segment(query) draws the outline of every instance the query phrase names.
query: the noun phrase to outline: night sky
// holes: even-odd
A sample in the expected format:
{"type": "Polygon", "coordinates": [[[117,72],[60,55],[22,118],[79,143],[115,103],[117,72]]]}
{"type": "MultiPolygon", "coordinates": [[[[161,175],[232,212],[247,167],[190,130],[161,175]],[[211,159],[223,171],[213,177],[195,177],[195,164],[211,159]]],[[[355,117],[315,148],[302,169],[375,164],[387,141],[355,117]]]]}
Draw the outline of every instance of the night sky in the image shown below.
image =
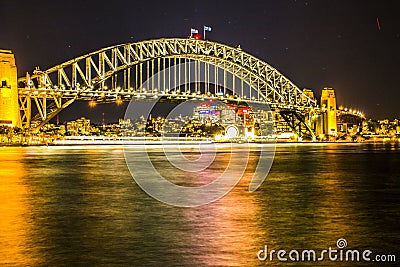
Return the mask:
{"type": "MultiPolygon", "coordinates": [[[[271,64],[301,88],[312,88],[319,97],[322,87],[333,87],[336,91],[338,104],[363,110],[369,118],[399,118],[400,82],[400,30],[399,1],[378,0],[374,1],[350,0],[336,1],[320,0],[316,1],[292,0],[258,1],[103,1],[70,0],[66,1],[30,1],[0,0],[0,48],[13,50],[16,57],[19,76],[24,76],[27,71],[31,73],[37,65],[43,70],[75,57],[112,45],[162,37],[185,37],[189,35],[191,27],[197,28],[202,32],[203,25],[212,26],[212,32],[207,35],[208,39],[234,46],[241,45],[243,50],[271,64]]],[[[98,121],[103,111],[109,120],[115,119],[124,109],[102,105],[90,111],[85,105],[77,103],[71,106],[59,115],[65,119],[72,119],[81,114],[98,121]]]]}

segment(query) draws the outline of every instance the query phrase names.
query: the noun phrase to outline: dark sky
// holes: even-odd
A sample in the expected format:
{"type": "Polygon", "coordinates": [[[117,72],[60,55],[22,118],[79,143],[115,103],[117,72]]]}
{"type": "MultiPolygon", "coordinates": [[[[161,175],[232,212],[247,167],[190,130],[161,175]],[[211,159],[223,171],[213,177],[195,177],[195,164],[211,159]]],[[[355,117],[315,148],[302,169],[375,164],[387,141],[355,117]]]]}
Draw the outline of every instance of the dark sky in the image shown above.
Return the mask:
{"type": "MultiPolygon", "coordinates": [[[[36,65],[46,69],[70,59],[111,45],[161,37],[187,37],[191,27],[202,29],[203,25],[212,26],[212,32],[208,35],[208,39],[234,46],[241,45],[242,49],[260,58],[278,69],[301,88],[306,87],[311,88],[319,95],[322,88],[328,86],[336,90],[338,103],[365,111],[368,117],[379,118],[399,118],[400,80],[400,19],[399,13],[400,1],[378,0],[374,1],[352,0],[326,0],[224,1],[117,1],[87,1],[83,0],[53,1],[28,1],[0,0],[0,48],[14,50],[17,62],[19,76],[23,76],[29,70],[30,74],[36,65]]],[[[104,106],[85,116],[94,116],[97,120],[105,109],[109,113],[117,112],[114,108],[104,106]]],[[[82,108],[76,105],[67,112],[71,113],[82,108]]]]}

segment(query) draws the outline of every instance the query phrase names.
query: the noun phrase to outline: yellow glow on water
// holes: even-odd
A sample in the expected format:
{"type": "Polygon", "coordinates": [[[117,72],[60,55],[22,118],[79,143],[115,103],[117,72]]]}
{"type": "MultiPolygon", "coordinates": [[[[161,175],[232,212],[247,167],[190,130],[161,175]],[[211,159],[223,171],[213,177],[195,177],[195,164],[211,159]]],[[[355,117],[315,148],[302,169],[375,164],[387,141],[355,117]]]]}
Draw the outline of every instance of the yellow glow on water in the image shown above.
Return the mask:
{"type": "Polygon", "coordinates": [[[29,245],[31,229],[29,221],[30,205],[28,197],[30,194],[24,179],[26,176],[26,172],[23,167],[22,158],[20,148],[11,151],[7,148],[7,152],[0,150],[0,156],[2,160],[0,162],[0,212],[1,216],[0,223],[0,256],[0,264],[17,264],[25,263],[22,265],[35,264],[34,259],[29,258],[26,251],[31,249],[29,245]]]}
{"type": "MultiPolygon", "coordinates": [[[[218,201],[208,204],[207,208],[199,207],[185,210],[186,221],[197,221],[196,227],[191,229],[190,234],[190,239],[195,247],[197,260],[204,266],[224,266],[232,264],[235,266],[254,266],[258,261],[254,255],[264,243],[266,239],[260,239],[260,236],[269,240],[269,235],[265,228],[264,230],[257,219],[260,217],[260,206],[256,199],[255,194],[249,194],[247,189],[252,177],[251,173],[246,173],[242,179],[232,191],[218,201]],[[247,220],[247,218],[254,218],[254,220],[247,220]]],[[[199,179],[206,180],[216,175],[214,170],[205,169],[199,179]]],[[[219,168],[225,169],[231,160],[229,156],[219,158],[219,168]]],[[[249,166],[256,163],[250,160],[249,166]]],[[[225,148],[224,151],[229,151],[229,148],[225,148]]]]}

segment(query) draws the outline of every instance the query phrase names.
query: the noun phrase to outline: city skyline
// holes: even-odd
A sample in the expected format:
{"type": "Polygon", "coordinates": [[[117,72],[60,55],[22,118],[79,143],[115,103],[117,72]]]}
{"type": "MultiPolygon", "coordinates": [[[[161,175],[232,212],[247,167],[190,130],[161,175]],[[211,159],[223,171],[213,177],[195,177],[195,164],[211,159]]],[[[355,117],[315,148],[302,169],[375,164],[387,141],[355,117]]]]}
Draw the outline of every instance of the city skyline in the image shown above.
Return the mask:
{"type": "MultiPolygon", "coordinates": [[[[97,1],[95,6],[90,0],[79,4],[79,11],[75,8],[79,2],[71,1],[67,3],[43,1],[37,4],[21,4],[6,0],[0,10],[4,25],[0,39],[0,48],[11,49],[15,54],[19,77],[24,76],[26,72],[32,72],[36,65],[46,69],[67,60],[98,49],[116,44],[170,36],[185,37],[189,35],[191,27],[202,29],[203,25],[212,25],[212,32],[206,35],[208,39],[234,46],[241,45],[242,49],[274,66],[301,88],[312,88],[319,99],[321,88],[330,87],[335,89],[339,104],[364,111],[367,117],[379,119],[399,117],[396,100],[400,97],[397,87],[399,83],[396,73],[400,56],[397,47],[400,41],[400,28],[394,12],[394,1],[377,4],[364,1],[362,5],[354,1],[336,6],[338,2],[320,3],[312,1],[256,1],[248,7],[236,7],[225,1],[212,5],[205,1],[197,1],[183,5],[176,2],[167,7],[144,3],[119,2],[130,8],[119,9],[120,15],[114,17],[109,14],[107,6],[97,1]],[[282,13],[293,15],[291,19],[285,20],[279,19],[282,13]],[[219,12],[225,15],[218,16],[219,12]]],[[[69,112],[78,116],[86,110],[84,106],[76,104],[61,114],[68,116],[69,112]]],[[[107,106],[108,114],[113,112],[113,108],[107,106]]]]}

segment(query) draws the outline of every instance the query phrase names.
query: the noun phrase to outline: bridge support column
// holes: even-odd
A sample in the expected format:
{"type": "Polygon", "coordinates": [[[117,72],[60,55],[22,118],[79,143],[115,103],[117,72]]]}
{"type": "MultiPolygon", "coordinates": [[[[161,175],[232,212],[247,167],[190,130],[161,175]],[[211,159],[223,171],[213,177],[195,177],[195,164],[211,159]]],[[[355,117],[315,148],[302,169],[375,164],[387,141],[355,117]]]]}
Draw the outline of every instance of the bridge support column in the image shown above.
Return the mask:
{"type": "Polygon", "coordinates": [[[26,129],[30,128],[31,124],[31,97],[28,95],[20,95],[19,98],[19,104],[20,116],[21,126],[26,129]]]}
{"type": "Polygon", "coordinates": [[[11,50],[0,50],[0,126],[17,127],[21,127],[21,124],[19,116],[18,96],[17,75],[17,67],[15,63],[15,59],[13,54],[11,50]]]}
{"type": "Polygon", "coordinates": [[[315,141],[316,137],[314,132],[306,121],[306,119],[304,115],[292,110],[281,110],[279,113],[283,118],[291,129],[300,137],[305,138],[309,138],[313,141],[315,141]]]}

